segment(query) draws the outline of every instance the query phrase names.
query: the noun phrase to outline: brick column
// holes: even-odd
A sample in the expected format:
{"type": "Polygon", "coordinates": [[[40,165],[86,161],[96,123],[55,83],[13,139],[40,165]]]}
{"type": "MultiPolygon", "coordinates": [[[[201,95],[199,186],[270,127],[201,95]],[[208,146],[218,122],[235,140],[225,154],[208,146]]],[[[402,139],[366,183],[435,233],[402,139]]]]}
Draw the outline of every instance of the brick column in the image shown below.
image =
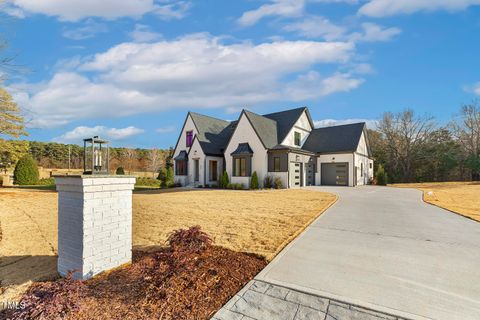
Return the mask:
{"type": "Polygon", "coordinates": [[[58,261],[57,268],[59,273],[63,276],[71,270],[76,270],[75,279],[88,279],[99,273],[121,265],[131,261],[132,251],[132,192],[136,178],[127,176],[93,175],[83,175],[81,176],[56,176],[55,180],[58,193],[58,261]]]}

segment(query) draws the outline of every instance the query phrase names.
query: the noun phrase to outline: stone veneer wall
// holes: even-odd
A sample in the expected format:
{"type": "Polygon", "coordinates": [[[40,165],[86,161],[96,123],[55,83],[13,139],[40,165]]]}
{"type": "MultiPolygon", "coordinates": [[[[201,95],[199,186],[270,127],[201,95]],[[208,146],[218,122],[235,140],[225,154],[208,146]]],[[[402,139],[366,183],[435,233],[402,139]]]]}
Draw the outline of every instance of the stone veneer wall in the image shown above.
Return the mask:
{"type": "Polygon", "coordinates": [[[64,276],[71,270],[76,270],[74,278],[88,279],[101,272],[121,265],[131,261],[132,253],[132,192],[136,178],[127,176],[107,176],[84,175],[82,176],[60,176],[55,178],[58,194],[58,272],[64,276]]]}

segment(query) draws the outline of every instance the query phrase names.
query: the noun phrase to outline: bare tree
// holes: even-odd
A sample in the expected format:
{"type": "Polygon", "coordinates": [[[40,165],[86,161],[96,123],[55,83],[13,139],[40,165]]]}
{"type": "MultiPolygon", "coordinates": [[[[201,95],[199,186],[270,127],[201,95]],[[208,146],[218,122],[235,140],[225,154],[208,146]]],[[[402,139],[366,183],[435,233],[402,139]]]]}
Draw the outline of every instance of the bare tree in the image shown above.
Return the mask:
{"type": "Polygon", "coordinates": [[[162,160],[161,152],[158,148],[154,148],[150,150],[149,150],[148,154],[149,168],[150,169],[152,173],[154,178],[155,178],[159,168],[160,168],[162,160]]]}
{"type": "Polygon", "coordinates": [[[471,180],[480,180],[480,104],[478,100],[474,100],[471,104],[462,106],[460,117],[460,119],[452,123],[453,132],[458,141],[461,145],[467,157],[466,163],[471,172],[471,180]]]}
{"type": "Polygon", "coordinates": [[[134,172],[134,164],[137,158],[137,152],[135,149],[127,148],[126,148],[123,155],[122,155],[126,161],[127,166],[126,167],[129,172],[130,175],[133,170],[134,172]]]}
{"type": "Polygon", "coordinates": [[[413,110],[407,109],[402,112],[394,114],[389,112],[383,114],[383,118],[378,125],[378,130],[383,136],[385,140],[385,144],[386,152],[393,166],[393,169],[400,174],[400,179],[405,182],[411,181],[413,177],[414,165],[418,159],[421,149],[428,141],[436,126],[433,118],[428,116],[416,117],[413,110]]]}

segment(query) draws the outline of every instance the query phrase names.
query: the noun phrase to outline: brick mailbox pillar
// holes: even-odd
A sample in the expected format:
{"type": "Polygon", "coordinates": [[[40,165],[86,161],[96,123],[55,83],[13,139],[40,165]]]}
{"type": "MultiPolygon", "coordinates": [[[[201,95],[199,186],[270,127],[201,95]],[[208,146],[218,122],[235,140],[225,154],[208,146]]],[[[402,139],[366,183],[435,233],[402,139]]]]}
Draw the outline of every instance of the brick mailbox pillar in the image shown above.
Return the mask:
{"type": "Polygon", "coordinates": [[[132,253],[132,192],[136,178],[127,176],[93,175],[83,175],[81,176],[56,176],[55,180],[58,193],[58,261],[57,266],[59,274],[64,276],[71,270],[76,270],[74,277],[78,279],[88,279],[99,273],[116,267],[131,261],[132,253]]]}

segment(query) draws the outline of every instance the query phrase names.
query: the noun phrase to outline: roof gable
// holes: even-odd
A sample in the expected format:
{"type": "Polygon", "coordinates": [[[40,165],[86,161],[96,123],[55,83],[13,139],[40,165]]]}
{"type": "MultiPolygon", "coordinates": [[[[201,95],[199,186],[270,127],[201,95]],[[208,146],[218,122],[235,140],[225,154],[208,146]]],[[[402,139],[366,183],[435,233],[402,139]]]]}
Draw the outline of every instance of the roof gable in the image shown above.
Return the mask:
{"type": "Polygon", "coordinates": [[[277,122],[277,138],[278,144],[285,140],[286,137],[293,127],[295,125],[302,115],[304,111],[305,112],[312,128],[314,128],[313,123],[308,108],[304,107],[293,109],[288,110],[264,115],[264,116],[277,122]]]}
{"type": "Polygon", "coordinates": [[[357,150],[361,136],[365,129],[366,124],[362,122],[363,123],[358,123],[313,129],[303,146],[303,149],[310,151],[319,153],[348,152],[354,152],[357,150]]]}
{"type": "Polygon", "coordinates": [[[267,149],[272,148],[278,144],[277,125],[276,121],[260,115],[254,113],[246,110],[243,110],[242,114],[246,116],[263,145],[267,149]]]}

